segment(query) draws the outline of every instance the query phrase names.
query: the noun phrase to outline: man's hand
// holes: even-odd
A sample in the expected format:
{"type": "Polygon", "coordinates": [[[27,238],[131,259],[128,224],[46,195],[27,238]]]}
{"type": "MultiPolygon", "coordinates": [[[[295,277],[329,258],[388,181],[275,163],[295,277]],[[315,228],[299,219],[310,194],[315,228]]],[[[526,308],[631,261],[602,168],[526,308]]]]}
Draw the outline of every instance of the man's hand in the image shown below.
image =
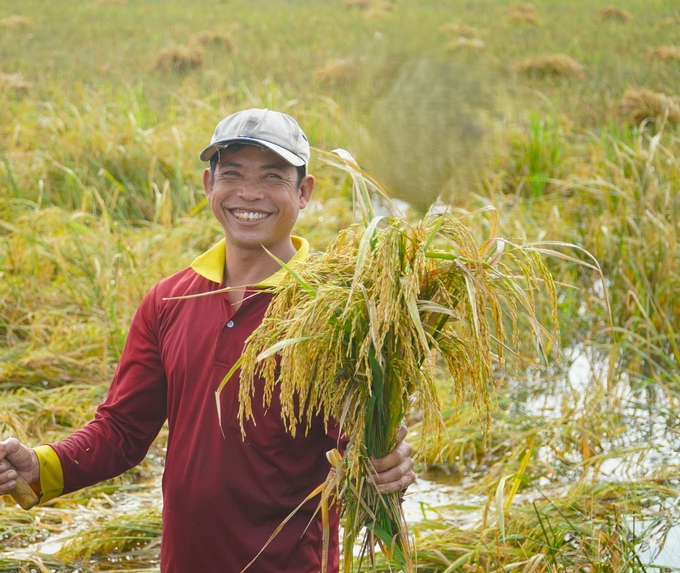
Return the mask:
{"type": "Polygon", "coordinates": [[[12,490],[16,485],[17,472],[30,484],[39,481],[39,464],[37,456],[35,452],[22,445],[16,438],[10,438],[0,443],[0,494],[5,494],[12,490]],[[14,466],[15,470],[9,470],[8,460],[14,466]]]}
{"type": "Polygon", "coordinates": [[[373,465],[377,473],[370,480],[376,484],[381,493],[391,493],[406,489],[416,481],[416,476],[413,470],[414,462],[411,456],[413,450],[411,446],[404,440],[408,432],[406,426],[401,426],[398,431],[397,436],[397,442],[395,448],[388,454],[382,458],[373,460],[373,465]]]}

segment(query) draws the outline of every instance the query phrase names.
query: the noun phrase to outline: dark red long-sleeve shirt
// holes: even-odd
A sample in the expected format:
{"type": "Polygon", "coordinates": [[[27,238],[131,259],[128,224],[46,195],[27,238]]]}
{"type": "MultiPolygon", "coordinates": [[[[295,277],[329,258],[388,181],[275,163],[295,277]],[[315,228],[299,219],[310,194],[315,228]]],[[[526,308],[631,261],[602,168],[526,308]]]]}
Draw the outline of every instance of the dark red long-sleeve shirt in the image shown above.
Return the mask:
{"type": "MultiPolygon", "coordinates": [[[[64,494],[119,474],[141,461],[166,418],[170,426],[163,482],[164,499],[161,568],[164,573],[238,573],[262,548],[276,528],[327,475],[330,468],[324,453],[338,445],[337,428],[327,432],[320,420],[315,422],[308,434],[293,438],[283,429],[277,397],[268,411],[263,411],[261,394],[252,401],[256,424],[246,423],[246,440],[242,439],[238,418],[238,380],[233,378],[220,394],[223,436],[218,424],[215,390],[241,354],[246,338],[260,324],[272,295],[263,291],[246,298],[235,313],[226,293],[184,300],[165,300],[169,298],[218,290],[224,266],[224,249],[221,243],[202,256],[190,267],[158,283],[144,299],[134,319],[107,399],[97,410],[95,420],[60,443],[51,445],[58,455],[63,471],[64,494]]],[[[311,519],[319,499],[313,499],[297,513],[250,568],[253,572],[319,573],[322,553],[322,526],[320,514],[311,519]]],[[[332,512],[329,571],[338,570],[337,514],[332,512]]],[[[297,239],[298,261],[307,254],[307,243],[297,239]]]]}

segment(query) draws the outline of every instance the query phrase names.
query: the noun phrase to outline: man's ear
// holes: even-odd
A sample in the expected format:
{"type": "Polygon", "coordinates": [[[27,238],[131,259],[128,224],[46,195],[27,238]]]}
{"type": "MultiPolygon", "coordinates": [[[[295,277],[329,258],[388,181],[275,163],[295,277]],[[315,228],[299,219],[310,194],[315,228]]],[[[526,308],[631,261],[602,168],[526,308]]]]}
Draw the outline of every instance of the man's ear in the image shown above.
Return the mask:
{"type": "Polygon", "coordinates": [[[212,191],[213,181],[212,182],[211,172],[209,168],[205,168],[203,175],[203,183],[204,189],[206,196],[212,191]]]}
{"type": "Polygon", "coordinates": [[[299,190],[300,194],[299,199],[299,205],[300,209],[304,209],[310,200],[314,189],[315,181],[314,176],[307,174],[302,180],[300,184],[299,190]]]}

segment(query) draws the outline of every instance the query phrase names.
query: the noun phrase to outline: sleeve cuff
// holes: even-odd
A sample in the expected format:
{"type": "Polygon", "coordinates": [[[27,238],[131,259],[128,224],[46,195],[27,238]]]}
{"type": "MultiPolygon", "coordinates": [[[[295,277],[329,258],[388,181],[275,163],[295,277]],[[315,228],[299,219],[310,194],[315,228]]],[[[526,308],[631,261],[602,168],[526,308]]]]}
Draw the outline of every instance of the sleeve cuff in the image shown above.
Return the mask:
{"type": "Polygon", "coordinates": [[[47,445],[32,448],[38,458],[40,470],[40,482],[39,504],[45,503],[61,495],[64,488],[64,482],[62,466],[59,457],[53,448],[47,445]]]}

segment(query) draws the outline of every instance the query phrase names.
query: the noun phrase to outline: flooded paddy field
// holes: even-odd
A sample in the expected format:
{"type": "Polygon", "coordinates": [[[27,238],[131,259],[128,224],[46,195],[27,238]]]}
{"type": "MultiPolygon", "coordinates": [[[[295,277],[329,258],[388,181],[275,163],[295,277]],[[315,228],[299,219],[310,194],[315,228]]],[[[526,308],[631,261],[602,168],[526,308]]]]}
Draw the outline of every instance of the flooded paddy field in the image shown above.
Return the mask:
{"type": "MultiPolygon", "coordinates": [[[[535,349],[534,325],[522,324],[512,368],[494,370],[489,388],[495,392],[490,423],[473,408],[470,394],[452,392],[452,383],[438,369],[445,442],[419,435],[420,412],[409,412],[410,441],[416,449],[419,480],[405,495],[404,506],[420,572],[623,573],[680,571],[680,241],[680,18],[676,1],[660,0],[502,2],[498,0],[365,2],[212,0],[201,4],[122,0],[57,3],[44,0],[0,0],[0,440],[13,436],[32,446],[59,441],[87,423],[106,395],[138,303],[157,281],[182,269],[224,235],[207,207],[198,153],[220,117],[247,107],[279,108],[298,118],[316,150],[348,149],[403,207],[405,217],[416,221],[428,207],[458,214],[480,243],[492,233],[507,238],[505,245],[536,244],[557,288],[557,316],[535,291],[540,323],[551,329],[555,320],[562,336],[541,348],[545,361],[526,360],[535,349]],[[201,55],[167,68],[167,53],[201,55]]],[[[164,429],[141,465],[116,479],[54,500],[25,513],[7,497],[0,498],[0,573],[158,571],[162,505],[161,484],[167,436],[164,429]]],[[[320,251],[352,222],[355,211],[347,177],[313,151],[310,169],[317,177],[316,189],[295,230],[320,251]]],[[[375,571],[390,569],[378,556],[375,571]]]]}

